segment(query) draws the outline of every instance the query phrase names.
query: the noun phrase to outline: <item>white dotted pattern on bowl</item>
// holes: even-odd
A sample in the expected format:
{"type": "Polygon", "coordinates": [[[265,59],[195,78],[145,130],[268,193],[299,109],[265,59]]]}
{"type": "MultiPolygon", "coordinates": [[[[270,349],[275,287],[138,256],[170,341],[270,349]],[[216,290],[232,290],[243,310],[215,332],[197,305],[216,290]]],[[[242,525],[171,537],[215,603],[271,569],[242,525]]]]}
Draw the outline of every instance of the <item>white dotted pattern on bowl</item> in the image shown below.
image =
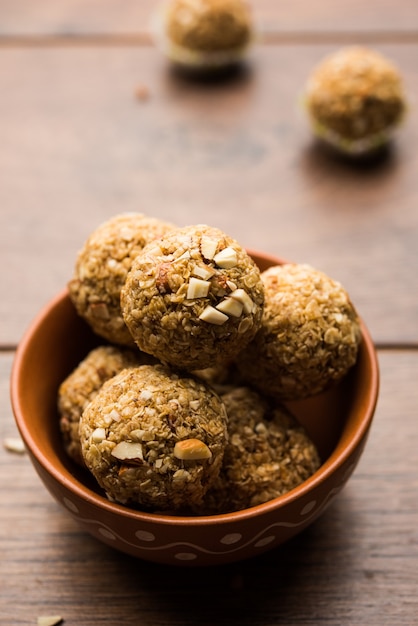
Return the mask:
{"type": "Polygon", "coordinates": [[[158,540],[157,536],[148,530],[138,529],[135,533],[136,543],[131,542],[97,520],[83,518],[76,504],[67,497],[63,498],[62,502],[68,511],[81,523],[97,526],[95,530],[97,534],[108,541],[118,541],[144,551],[161,551],[175,548],[174,559],[178,561],[192,561],[198,559],[200,554],[204,553],[208,554],[219,555],[237,552],[251,545],[256,549],[263,548],[277,540],[273,529],[283,527],[295,527],[308,523],[310,519],[315,517],[327,504],[334,495],[339,492],[352,472],[354,465],[348,467],[341,484],[330,491],[322,502],[318,504],[317,500],[312,500],[305,504],[299,513],[301,520],[296,522],[276,522],[270,525],[252,537],[245,537],[240,533],[228,533],[219,538],[220,550],[211,550],[191,543],[183,542],[156,545],[158,540]]]}

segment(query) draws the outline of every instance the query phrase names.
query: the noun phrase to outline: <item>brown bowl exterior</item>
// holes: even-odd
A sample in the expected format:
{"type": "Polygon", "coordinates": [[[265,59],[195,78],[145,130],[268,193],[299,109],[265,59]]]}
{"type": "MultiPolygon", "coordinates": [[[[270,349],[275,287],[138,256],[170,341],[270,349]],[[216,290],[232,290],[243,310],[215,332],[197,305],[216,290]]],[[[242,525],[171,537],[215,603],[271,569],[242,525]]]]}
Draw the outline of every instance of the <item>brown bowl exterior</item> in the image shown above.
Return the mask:
{"type": "MultiPolygon", "coordinates": [[[[252,557],[281,544],[297,534],[318,518],[346,483],[357,464],[364,448],[378,398],[379,376],[376,354],[369,333],[362,322],[363,339],[357,362],[341,384],[329,391],[307,400],[291,403],[290,407],[306,428],[318,447],[323,463],[314,476],[287,494],[262,505],[234,513],[202,517],[182,517],[145,513],[108,501],[90,476],[71,462],[62,448],[56,402],[58,385],[98,341],[82,319],[77,315],[65,289],[43,309],[33,322],[18,347],[11,375],[11,399],[17,425],[38,474],[52,495],[83,529],[101,541],[132,556],[160,563],[197,566],[228,563],[252,557]]],[[[284,261],[280,258],[249,250],[261,270],[284,261]]]]}

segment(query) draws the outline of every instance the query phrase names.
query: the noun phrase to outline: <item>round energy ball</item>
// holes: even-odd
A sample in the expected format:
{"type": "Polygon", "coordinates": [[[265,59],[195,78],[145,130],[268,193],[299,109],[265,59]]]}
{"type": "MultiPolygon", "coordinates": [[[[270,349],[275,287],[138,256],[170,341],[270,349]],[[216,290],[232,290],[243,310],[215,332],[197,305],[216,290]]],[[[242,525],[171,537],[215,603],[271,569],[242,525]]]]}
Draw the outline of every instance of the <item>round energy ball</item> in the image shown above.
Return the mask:
{"type": "Polygon", "coordinates": [[[121,308],[126,325],[139,348],[162,361],[190,371],[217,366],[230,360],[252,339],[260,326],[264,299],[264,291],[258,268],[246,251],[233,239],[218,229],[205,225],[196,225],[173,230],[160,240],[145,247],[133,263],[121,293],[121,308]]]}
{"type": "Polygon", "coordinates": [[[212,67],[236,62],[241,59],[251,41],[253,33],[252,15],[248,3],[242,0],[173,0],[164,5],[160,28],[159,41],[163,41],[166,53],[173,61],[188,65],[212,67]]]}
{"type": "Polygon", "coordinates": [[[79,423],[82,412],[104,383],[125,368],[138,365],[151,357],[137,351],[102,345],[92,350],[87,355],[60,385],[58,392],[58,410],[60,417],[60,428],[66,453],[77,463],[83,466],[84,462],[82,457],[79,433],[79,423]]]}
{"type": "Polygon", "coordinates": [[[89,237],[77,257],[73,277],[68,285],[70,297],[79,315],[84,318],[96,334],[112,343],[130,346],[134,344],[120,311],[120,291],[133,260],[146,244],[168,232],[173,226],[161,220],[138,213],[127,213],[115,216],[99,226],[89,237]]]}
{"type": "Polygon", "coordinates": [[[356,361],[361,337],[361,330],[358,316],[345,289],[330,277],[306,264],[285,264],[268,268],[262,275],[265,291],[265,304],[261,327],[254,340],[241,353],[236,364],[243,378],[265,393],[280,399],[300,399],[317,394],[341,380],[356,361]]]}
{"type": "Polygon", "coordinates": [[[355,46],[342,49],[324,59],[314,70],[309,79],[306,92],[306,103],[314,132],[326,141],[346,152],[359,153],[374,149],[388,140],[393,130],[402,119],[406,108],[405,96],[401,76],[394,64],[375,51],[362,47],[355,46]]]}
{"type": "Polygon", "coordinates": [[[158,364],[141,366],[124,370],[105,383],[84,411],[80,421],[80,437],[85,463],[109,498],[122,504],[135,505],[148,510],[177,511],[201,503],[204,495],[219,474],[227,436],[227,418],[225,408],[218,395],[209,387],[196,379],[179,375],[164,365],[158,364]]]}
{"type": "Polygon", "coordinates": [[[226,446],[221,472],[214,486],[205,497],[200,513],[212,514],[236,511],[263,503],[286,493],[308,479],[320,467],[320,460],[316,447],[305,430],[285,407],[268,401],[255,391],[247,387],[237,387],[221,396],[227,411],[229,440],[226,446]]]}

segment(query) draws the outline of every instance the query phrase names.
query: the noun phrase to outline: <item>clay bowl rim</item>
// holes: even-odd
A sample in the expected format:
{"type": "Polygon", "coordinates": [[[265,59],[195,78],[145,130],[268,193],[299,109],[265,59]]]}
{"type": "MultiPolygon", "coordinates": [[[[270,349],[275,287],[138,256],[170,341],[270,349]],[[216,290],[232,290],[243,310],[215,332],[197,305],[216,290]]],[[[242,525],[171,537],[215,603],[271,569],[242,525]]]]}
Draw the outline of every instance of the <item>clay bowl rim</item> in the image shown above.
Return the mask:
{"type": "MultiPolygon", "coordinates": [[[[196,516],[169,515],[142,511],[109,501],[105,496],[91,489],[69,471],[61,462],[58,455],[52,459],[43,453],[37,445],[26,416],[23,411],[21,373],[28,349],[47,318],[53,314],[57,306],[69,298],[68,289],[64,288],[44,305],[30,323],[17,346],[10,377],[10,388],[11,402],[17,427],[30,454],[43,469],[48,474],[66,490],[93,506],[106,511],[111,514],[150,524],[175,525],[182,527],[194,526],[201,527],[216,525],[239,523],[275,511],[279,511],[318,487],[340,468],[351,456],[367,435],[372,422],[379,394],[379,370],[377,356],[371,336],[361,317],[360,321],[363,347],[370,374],[370,378],[362,417],[358,422],[355,430],[351,429],[347,440],[343,430],[333,450],[315,473],[301,484],[287,493],[265,503],[235,512],[196,516]]],[[[292,262],[277,256],[247,248],[248,253],[256,260],[261,260],[267,266],[292,262]]]]}

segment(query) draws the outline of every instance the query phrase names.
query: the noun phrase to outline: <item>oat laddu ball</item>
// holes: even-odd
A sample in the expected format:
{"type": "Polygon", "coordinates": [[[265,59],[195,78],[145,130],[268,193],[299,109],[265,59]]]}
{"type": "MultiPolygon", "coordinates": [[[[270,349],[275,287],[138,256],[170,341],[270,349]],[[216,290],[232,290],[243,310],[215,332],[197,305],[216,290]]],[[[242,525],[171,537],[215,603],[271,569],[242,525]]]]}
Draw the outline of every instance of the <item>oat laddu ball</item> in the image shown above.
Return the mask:
{"type": "Polygon", "coordinates": [[[138,213],[126,213],[117,215],[102,224],[91,233],[77,257],[72,280],[68,284],[70,297],[79,315],[84,318],[96,334],[112,343],[129,346],[133,346],[133,340],[124,322],[120,309],[120,291],[133,260],[145,245],[167,233],[174,226],[161,220],[138,213]]]}
{"type": "Polygon", "coordinates": [[[265,302],[262,325],[255,338],[240,355],[237,366],[243,378],[263,392],[280,399],[301,399],[323,391],[343,378],[356,361],[361,337],[361,330],[358,315],[346,291],[342,285],[322,272],[308,265],[291,263],[268,268],[262,275],[265,291],[265,302]]]}
{"type": "Polygon", "coordinates": [[[320,467],[320,459],[315,445],[306,431],[283,405],[270,403],[258,393],[249,387],[237,387],[221,396],[227,410],[229,439],[225,451],[221,472],[214,487],[209,491],[199,512],[209,514],[232,512],[261,504],[286,493],[308,479],[320,467]]]}
{"type": "Polygon", "coordinates": [[[249,42],[252,32],[252,21],[248,3],[241,0],[174,0],[167,5],[166,22],[167,34],[173,43],[190,50],[211,52],[241,48],[249,42]]]}
{"type": "Polygon", "coordinates": [[[125,322],[139,348],[166,363],[189,370],[195,370],[213,367],[232,359],[254,336],[260,325],[264,299],[264,290],[258,267],[244,249],[233,239],[218,229],[205,225],[195,225],[173,230],[157,242],[148,245],[136,258],[121,293],[121,306],[125,322]]]}
{"type": "Polygon", "coordinates": [[[109,498],[122,504],[135,505],[148,510],[177,511],[192,505],[199,505],[204,495],[219,474],[227,437],[227,418],[225,408],[218,395],[208,386],[194,378],[182,376],[165,366],[159,364],[141,366],[124,370],[105,383],[84,411],[80,423],[80,437],[85,463],[109,498]]]}
{"type": "Polygon", "coordinates": [[[58,390],[58,410],[60,418],[60,428],[66,453],[78,464],[84,466],[79,436],[79,422],[83,410],[96,394],[105,381],[109,379],[127,367],[135,366],[148,361],[150,357],[136,350],[123,349],[115,346],[102,345],[90,351],[87,355],[67,377],[61,384],[58,390]]]}
{"type": "Polygon", "coordinates": [[[394,64],[376,51],[364,47],[354,46],[341,49],[327,57],[315,68],[308,81],[306,98],[308,111],[313,125],[314,132],[327,141],[348,152],[360,152],[375,148],[387,141],[391,132],[403,118],[406,108],[406,102],[401,75],[394,64]]]}

